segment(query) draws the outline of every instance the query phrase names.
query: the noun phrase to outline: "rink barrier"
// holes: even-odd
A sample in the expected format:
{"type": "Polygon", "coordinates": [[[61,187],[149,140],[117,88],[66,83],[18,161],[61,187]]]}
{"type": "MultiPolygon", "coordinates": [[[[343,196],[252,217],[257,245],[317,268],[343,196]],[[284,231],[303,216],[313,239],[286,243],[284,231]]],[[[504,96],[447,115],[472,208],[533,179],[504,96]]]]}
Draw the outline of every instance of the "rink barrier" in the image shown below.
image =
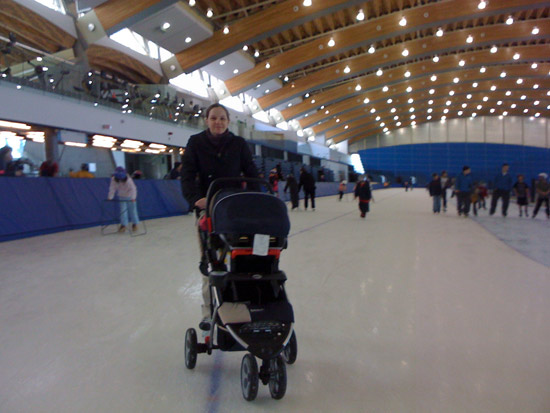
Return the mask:
{"type": "MultiPolygon", "coordinates": [[[[2,195],[0,203],[0,242],[63,231],[103,225],[103,219],[101,215],[101,202],[106,199],[110,182],[110,178],[81,179],[77,178],[0,178],[0,191],[2,195]]],[[[179,180],[135,180],[138,191],[138,212],[141,220],[188,214],[189,207],[181,193],[181,185],[179,180]]],[[[338,193],[338,183],[317,182],[316,197],[330,196],[338,193]]],[[[279,184],[280,199],[289,201],[289,194],[283,194],[284,181],[279,184]]],[[[348,192],[353,191],[353,184],[348,184],[348,192]]]]}

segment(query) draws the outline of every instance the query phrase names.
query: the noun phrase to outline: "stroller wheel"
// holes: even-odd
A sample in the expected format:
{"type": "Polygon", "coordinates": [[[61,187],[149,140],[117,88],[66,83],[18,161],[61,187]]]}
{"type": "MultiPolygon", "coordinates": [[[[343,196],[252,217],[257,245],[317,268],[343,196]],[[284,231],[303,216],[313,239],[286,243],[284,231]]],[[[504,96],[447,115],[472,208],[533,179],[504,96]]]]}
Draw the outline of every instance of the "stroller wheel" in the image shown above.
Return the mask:
{"type": "Polygon", "coordinates": [[[185,342],[185,364],[188,369],[192,369],[195,367],[197,359],[197,337],[195,329],[191,328],[186,331],[185,342]]]}
{"type": "Polygon", "coordinates": [[[269,386],[270,394],[273,399],[282,399],[286,392],[287,383],[286,366],[285,362],[282,356],[280,355],[269,361],[270,365],[269,366],[270,373],[269,386]]]}
{"type": "Polygon", "coordinates": [[[287,364],[292,364],[296,361],[297,355],[297,341],[295,332],[293,332],[289,341],[285,347],[282,354],[284,359],[287,364]]]}
{"type": "Polygon", "coordinates": [[[258,392],[259,378],[257,361],[253,355],[248,353],[242,358],[241,369],[241,387],[243,396],[247,401],[251,401],[255,399],[258,392]]]}

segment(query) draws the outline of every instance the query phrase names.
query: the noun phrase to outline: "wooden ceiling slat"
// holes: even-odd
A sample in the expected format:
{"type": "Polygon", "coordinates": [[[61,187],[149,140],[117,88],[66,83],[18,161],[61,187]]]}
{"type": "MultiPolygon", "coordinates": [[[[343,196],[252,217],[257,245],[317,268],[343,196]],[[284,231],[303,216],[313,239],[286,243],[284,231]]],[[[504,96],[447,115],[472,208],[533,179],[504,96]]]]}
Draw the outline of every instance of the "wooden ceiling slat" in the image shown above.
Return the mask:
{"type": "Polygon", "coordinates": [[[130,1],[124,0],[110,0],[97,6],[94,10],[97,17],[106,31],[119,24],[131,17],[139,13],[160,2],[162,0],[134,0],[130,1]]]}
{"type": "MultiPolygon", "coordinates": [[[[324,47],[331,36],[336,40],[337,48],[345,50],[354,47],[359,47],[367,39],[371,39],[385,35],[389,35],[395,31],[401,15],[388,15],[364,24],[355,25],[338,32],[320,37],[310,42],[294,48],[278,56],[270,61],[271,66],[269,70],[265,70],[263,65],[258,65],[254,68],[226,81],[226,85],[231,93],[239,93],[248,89],[253,85],[266,80],[271,76],[277,76],[282,73],[288,72],[290,67],[295,67],[310,61],[314,61],[327,54],[335,53],[332,49],[324,47]]],[[[443,21],[447,20],[449,15],[466,18],[471,16],[473,5],[477,9],[477,0],[454,0],[442,4],[438,3],[405,12],[407,17],[409,30],[414,27],[429,24],[439,27],[443,21]],[[422,15],[429,12],[429,21],[422,15]],[[465,7],[464,2],[468,2],[469,7],[465,7]]],[[[504,0],[487,7],[487,11],[496,13],[503,8],[509,8],[515,0],[504,0]]],[[[521,7],[536,7],[540,4],[540,0],[524,0],[521,7]]],[[[391,41],[395,37],[390,37],[387,41],[391,41]]]]}
{"type": "Polygon", "coordinates": [[[343,0],[323,0],[323,2],[315,2],[309,7],[303,7],[301,0],[288,0],[254,14],[231,25],[229,34],[225,35],[219,29],[208,39],[180,52],[176,56],[180,65],[184,71],[189,72],[201,67],[215,60],[222,55],[238,49],[253,39],[259,38],[270,32],[281,31],[282,27],[299,24],[318,15],[330,13],[336,8],[345,7],[349,1],[343,0]],[[294,6],[298,7],[298,11],[294,11],[294,6]]]}
{"type": "MultiPolygon", "coordinates": [[[[310,92],[324,85],[345,77],[343,70],[345,66],[349,66],[351,70],[347,77],[362,73],[371,68],[386,65],[390,62],[402,60],[401,51],[406,47],[409,51],[408,60],[412,59],[417,55],[423,55],[427,49],[437,55],[448,49],[457,48],[466,44],[465,40],[468,34],[472,34],[478,43],[482,33],[486,33],[483,42],[492,42],[496,44],[515,37],[530,37],[533,22],[518,22],[511,26],[501,25],[489,31],[485,28],[477,28],[472,30],[449,33],[442,37],[434,37],[426,39],[421,39],[387,48],[382,51],[387,58],[380,58],[381,50],[373,55],[362,56],[310,74],[305,78],[293,82],[293,88],[288,85],[260,98],[259,102],[262,108],[269,108],[278,104],[297,94],[310,92]]],[[[543,35],[550,35],[550,25],[547,24],[539,28],[543,35]]]]}

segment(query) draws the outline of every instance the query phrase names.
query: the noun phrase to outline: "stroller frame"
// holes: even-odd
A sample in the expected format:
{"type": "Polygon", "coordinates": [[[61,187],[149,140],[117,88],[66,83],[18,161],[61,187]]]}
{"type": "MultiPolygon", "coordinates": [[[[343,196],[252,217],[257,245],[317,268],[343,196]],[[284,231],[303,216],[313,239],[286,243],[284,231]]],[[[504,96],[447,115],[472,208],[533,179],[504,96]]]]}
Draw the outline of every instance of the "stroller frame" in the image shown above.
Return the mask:
{"type": "Polygon", "coordinates": [[[268,182],[256,178],[221,178],[212,182],[207,193],[207,206],[205,216],[207,228],[205,239],[201,236],[201,241],[205,242],[205,252],[211,269],[208,273],[212,315],[210,329],[203,343],[198,343],[195,329],[191,328],[187,330],[185,344],[186,368],[194,369],[198,353],[211,355],[214,350],[229,351],[248,351],[241,362],[241,387],[244,399],[251,401],[256,398],[259,381],[269,386],[271,396],[276,399],[281,399],[285,395],[287,385],[286,364],[293,364],[297,355],[297,344],[292,310],[283,285],[287,278],[284,272],[279,270],[278,263],[281,251],[286,248],[289,223],[286,233],[282,232],[270,237],[267,255],[260,257],[253,255],[252,241],[255,235],[229,234],[216,231],[213,215],[218,204],[223,200],[231,202],[229,198],[236,194],[247,194],[269,203],[282,203],[286,217],[286,205],[275,197],[268,182]],[[224,187],[234,183],[250,185],[264,185],[272,195],[240,190],[230,194],[222,192],[224,187]],[[267,319],[252,320],[252,311],[263,312],[267,308],[267,319]],[[262,360],[261,369],[257,367],[256,356],[262,360]],[[236,308],[238,315],[227,316],[236,308]],[[283,321],[270,319],[273,314],[283,321]],[[262,304],[261,299],[267,296],[267,303],[262,304]],[[258,293],[259,299],[251,290],[258,293]],[[230,259],[229,270],[226,266],[230,259]],[[225,320],[222,314],[225,310],[225,320]]]}

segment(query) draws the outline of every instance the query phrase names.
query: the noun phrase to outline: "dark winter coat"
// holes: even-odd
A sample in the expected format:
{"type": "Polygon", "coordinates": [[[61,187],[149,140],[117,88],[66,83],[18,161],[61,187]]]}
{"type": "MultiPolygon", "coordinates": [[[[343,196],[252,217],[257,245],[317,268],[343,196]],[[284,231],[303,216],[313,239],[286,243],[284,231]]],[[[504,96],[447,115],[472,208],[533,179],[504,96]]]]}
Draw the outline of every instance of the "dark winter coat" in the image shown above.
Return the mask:
{"type": "Polygon", "coordinates": [[[360,181],[362,182],[358,182],[355,188],[355,197],[359,197],[359,200],[362,202],[370,201],[370,200],[372,196],[370,187],[370,183],[367,181],[360,181]]]}
{"type": "Polygon", "coordinates": [[[191,207],[200,199],[206,196],[210,183],[217,178],[232,177],[239,177],[243,174],[247,177],[258,178],[258,172],[253,160],[252,155],[247,143],[243,138],[227,132],[216,143],[208,137],[209,133],[204,131],[190,137],[182,159],[181,183],[183,195],[191,207]]]}
{"type": "Polygon", "coordinates": [[[428,187],[430,195],[431,196],[441,196],[442,194],[442,188],[440,179],[434,179],[429,183],[428,187]]]}
{"type": "Polygon", "coordinates": [[[302,171],[300,175],[299,188],[299,190],[301,190],[303,186],[305,192],[314,192],[316,188],[315,183],[313,176],[309,173],[305,171],[302,171]]]}
{"type": "Polygon", "coordinates": [[[299,192],[299,188],[298,184],[296,180],[293,176],[288,176],[284,190],[285,193],[289,188],[291,194],[297,193],[299,192]]]}

